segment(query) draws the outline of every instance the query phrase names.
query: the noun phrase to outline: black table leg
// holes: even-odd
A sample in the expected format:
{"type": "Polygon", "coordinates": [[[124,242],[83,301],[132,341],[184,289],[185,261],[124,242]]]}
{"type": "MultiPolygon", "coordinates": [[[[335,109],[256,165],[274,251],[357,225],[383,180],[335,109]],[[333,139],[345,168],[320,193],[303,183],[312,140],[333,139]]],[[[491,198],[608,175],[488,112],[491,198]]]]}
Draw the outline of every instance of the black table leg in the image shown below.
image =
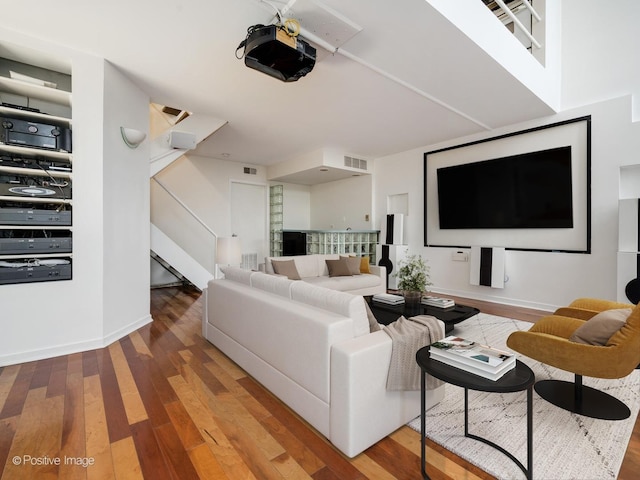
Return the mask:
{"type": "Polygon", "coordinates": [[[527,470],[525,473],[528,480],[532,480],[533,476],[532,472],[533,464],[533,417],[532,396],[533,386],[529,386],[527,390],[527,451],[528,465],[527,470]]]}
{"type": "Polygon", "coordinates": [[[430,480],[430,478],[426,472],[426,415],[425,411],[426,407],[426,379],[425,381],[426,374],[423,370],[421,373],[421,466],[422,478],[426,480],[430,480]]]}

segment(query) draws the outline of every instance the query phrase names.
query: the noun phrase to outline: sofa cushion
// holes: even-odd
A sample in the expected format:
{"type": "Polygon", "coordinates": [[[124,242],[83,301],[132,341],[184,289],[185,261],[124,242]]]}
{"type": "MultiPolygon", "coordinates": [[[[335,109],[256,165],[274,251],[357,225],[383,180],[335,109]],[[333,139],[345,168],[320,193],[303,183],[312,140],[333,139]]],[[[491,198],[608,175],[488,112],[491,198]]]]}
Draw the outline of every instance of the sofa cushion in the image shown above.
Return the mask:
{"type": "Polygon", "coordinates": [[[342,257],[333,261],[329,259],[325,260],[329,273],[329,277],[347,276],[351,276],[352,274],[348,264],[346,257],[342,257]]]}
{"type": "Polygon", "coordinates": [[[367,288],[379,286],[383,280],[379,276],[371,274],[363,274],[356,276],[352,276],[330,277],[326,276],[320,277],[304,278],[303,281],[307,283],[339,291],[346,292],[354,291],[367,288]]]}
{"type": "Polygon", "coordinates": [[[284,275],[288,278],[292,280],[300,280],[301,278],[294,260],[272,260],[272,265],[274,270],[276,274],[284,275]]]}
{"type": "Polygon", "coordinates": [[[591,345],[597,345],[604,346],[612,335],[618,331],[625,323],[631,312],[631,308],[625,309],[616,309],[606,310],[597,314],[583,324],[570,336],[569,340],[574,342],[591,345]]]}
{"type": "Polygon", "coordinates": [[[251,285],[251,278],[252,274],[257,273],[252,271],[230,266],[220,267],[220,269],[225,276],[225,279],[231,280],[242,284],[251,285]]]}
{"type": "Polygon", "coordinates": [[[273,293],[286,298],[290,298],[290,289],[294,281],[287,278],[274,275],[271,275],[260,272],[255,272],[251,279],[251,286],[258,289],[273,293]]]}
{"type": "Polygon", "coordinates": [[[350,271],[351,275],[360,275],[361,273],[360,268],[361,262],[360,257],[352,256],[343,256],[340,258],[344,258],[350,271]]]}
{"type": "Polygon", "coordinates": [[[318,287],[304,281],[302,282],[294,282],[291,286],[291,299],[315,307],[347,317],[351,318],[353,325],[354,338],[355,337],[369,333],[370,329],[363,297],[331,289],[318,287]]]}

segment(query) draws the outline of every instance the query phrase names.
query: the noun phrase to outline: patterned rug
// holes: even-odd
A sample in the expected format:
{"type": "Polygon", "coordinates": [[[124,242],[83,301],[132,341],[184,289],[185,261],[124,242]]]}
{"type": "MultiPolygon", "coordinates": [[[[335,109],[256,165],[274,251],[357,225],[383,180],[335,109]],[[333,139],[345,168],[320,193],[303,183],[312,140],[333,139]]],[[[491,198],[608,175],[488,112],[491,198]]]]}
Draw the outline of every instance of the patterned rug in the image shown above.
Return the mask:
{"type": "MultiPolygon", "coordinates": [[[[637,369],[629,376],[619,380],[584,378],[583,384],[605,391],[623,401],[631,409],[631,418],[621,421],[607,421],[588,418],[558,408],[533,393],[533,478],[538,480],[590,480],[615,479],[621,466],[640,406],[640,373],[637,369]]],[[[525,475],[510,459],[496,449],[464,436],[464,389],[448,384],[443,401],[428,411],[426,421],[427,437],[499,479],[523,479],[525,475]]],[[[488,439],[508,450],[526,466],[526,391],[506,394],[479,392],[469,390],[469,432],[488,439]]],[[[457,325],[452,334],[506,350],[506,339],[511,331],[527,330],[531,327],[529,323],[481,313],[457,325]]],[[[531,367],[537,379],[557,379],[573,381],[574,375],[519,355],[519,359],[531,367]]],[[[420,432],[420,417],[409,423],[411,428],[420,432]]]]}

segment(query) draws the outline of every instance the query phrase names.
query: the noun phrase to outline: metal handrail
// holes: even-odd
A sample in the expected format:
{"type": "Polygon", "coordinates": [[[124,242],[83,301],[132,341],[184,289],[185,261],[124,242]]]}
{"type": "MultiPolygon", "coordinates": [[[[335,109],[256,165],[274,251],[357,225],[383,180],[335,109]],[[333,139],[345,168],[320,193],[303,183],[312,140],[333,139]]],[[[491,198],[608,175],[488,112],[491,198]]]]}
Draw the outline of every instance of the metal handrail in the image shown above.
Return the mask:
{"type": "Polygon", "coordinates": [[[217,239],[218,235],[194,212],[181,200],[172,192],[170,191],[168,187],[161,182],[154,176],[152,179],[164,190],[188,213],[209,232],[217,239]]]}

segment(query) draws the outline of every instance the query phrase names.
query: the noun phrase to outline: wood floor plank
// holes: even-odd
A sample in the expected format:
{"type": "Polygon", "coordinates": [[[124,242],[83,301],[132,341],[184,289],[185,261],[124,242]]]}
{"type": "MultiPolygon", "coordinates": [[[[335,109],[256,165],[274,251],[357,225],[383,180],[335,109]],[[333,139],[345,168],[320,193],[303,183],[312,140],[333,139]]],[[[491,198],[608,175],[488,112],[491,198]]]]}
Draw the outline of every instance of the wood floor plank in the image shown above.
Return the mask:
{"type": "Polygon", "coordinates": [[[31,381],[29,388],[34,389],[42,387],[48,385],[51,374],[53,363],[53,358],[41,360],[36,362],[36,367],[33,375],[31,381]]]}
{"type": "Polygon", "coordinates": [[[185,376],[176,376],[168,379],[190,416],[199,427],[205,440],[221,468],[230,479],[241,478],[255,478],[253,474],[217,423],[208,405],[210,399],[214,396],[202,384],[200,378],[194,373],[190,371],[190,367],[185,367],[185,376]]]}
{"type": "Polygon", "coordinates": [[[100,380],[104,406],[110,443],[116,442],[131,435],[127,416],[121,391],[120,390],[110,353],[109,348],[103,348],[98,351],[98,361],[100,373],[100,380]]]}
{"type": "Polygon", "coordinates": [[[66,381],[68,364],[68,360],[67,356],[61,356],[53,359],[53,363],[49,380],[47,387],[47,397],[63,396],[66,389],[66,381]]]}
{"type": "Polygon", "coordinates": [[[152,424],[150,420],[146,420],[131,426],[132,436],[144,479],[165,480],[174,480],[169,470],[163,454],[157,440],[152,424]]]}
{"type": "Polygon", "coordinates": [[[4,470],[3,478],[57,478],[57,465],[53,465],[57,452],[53,454],[47,450],[41,450],[47,448],[46,442],[42,440],[41,430],[47,428],[46,424],[49,413],[46,402],[46,386],[28,391],[22,410],[22,414],[17,422],[15,434],[4,470]],[[15,463],[13,459],[19,459],[15,463]]]}
{"type": "MultiPolygon", "coordinates": [[[[60,457],[87,458],[86,447],[86,439],[84,399],[84,379],[82,369],[82,357],[78,356],[69,356],[64,399],[64,411],[62,419],[61,445],[60,452],[60,457]]],[[[67,480],[83,480],[87,478],[87,469],[75,463],[64,463],[59,470],[60,478],[67,480]]]]}
{"type": "Polygon", "coordinates": [[[142,470],[138,458],[137,452],[132,437],[128,437],[111,444],[111,450],[113,461],[115,477],[116,480],[143,480],[142,470]]]}
{"type": "Polygon", "coordinates": [[[11,390],[20,370],[20,365],[13,365],[9,366],[0,368],[0,411],[2,411],[8,396],[11,390]]]}
{"type": "Polygon", "coordinates": [[[177,480],[198,480],[198,474],[181,442],[174,426],[172,423],[168,423],[154,429],[159,444],[162,452],[167,459],[166,464],[173,477],[177,480]]]}
{"type": "MultiPolygon", "coordinates": [[[[361,478],[362,474],[340,453],[327,443],[326,439],[314,430],[287,407],[265,390],[249,377],[238,380],[240,384],[265,406],[281,423],[285,424],[294,436],[302,441],[326,466],[322,470],[329,470],[343,480],[355,480],[361,478]]],[[[328,473],[317,472],[314,476],[319,475],[327,475],[328,473]]]]}
{"type": "Polygon", "coordinates": [[[147,413],[137,388],[125,356],[120,342],[114,342],[109,348],[110,355],[113,363],[114,369],[129,425],[148,419],[147,413]]]}
{"type": "Polygon", "coordinates": [[[87,480],[111,478],[115,475],[113,468],[110,446],[109,435],[101,385],[99,374],[91,376],[84,377],[84,397],[86,452],[86,457],[92,458],[94,463],[91,467],[87,468],[87,480]]]}
{"type": "Polygon", "coordinates": [[[35,362],[30,362],[21,365],[17,374],[6,397],[2,410],[0,412],[0,419],[12,417],[16,415],[20,415],[29,391],[29,388],[34,371],[36,366],[35,362]]]}
{"type": "Polygon", "coordinates": [[[207,444],[206,443],[194,448],[188,452],[192,462],[198,473],[200,479],[207,480],[233,480],[233,478],[227,476],[222,467],[207,444]]]}
{"type": "MultiPolygon", "coordinates": [[[[20,417],[17,416],[6,419],[0,420],[0,466],[4,466],[7,462],[11,462],[11,457],[9,456],[15,436],[16,430],[16,426],[20,417]]],[[[1,471],[0,473],[0,479],[2,476],[1,471]]]]}
{"type": "Polygon", "coordinates": [[[182,445],[182,447],[188,451],[205,443],[204,439],[198,428],[189,415],[185,407],[181,401],[179,400],[166,405],[164,405],[171,420],[171,422],[182,445]]]}

